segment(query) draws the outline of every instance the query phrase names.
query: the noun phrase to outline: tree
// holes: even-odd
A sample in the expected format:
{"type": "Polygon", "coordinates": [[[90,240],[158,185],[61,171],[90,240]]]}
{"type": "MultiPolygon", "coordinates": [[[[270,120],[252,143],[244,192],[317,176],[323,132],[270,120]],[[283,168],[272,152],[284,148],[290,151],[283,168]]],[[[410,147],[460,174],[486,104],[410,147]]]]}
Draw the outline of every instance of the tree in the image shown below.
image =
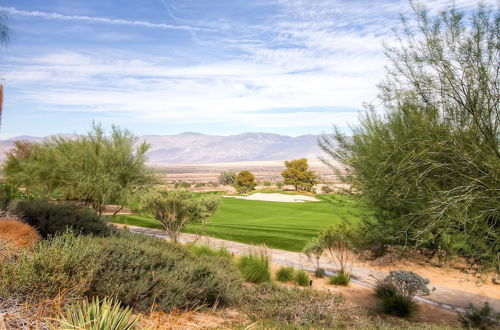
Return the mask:
{"type": "Polygon", "coordinates": [[[253,190],[257,184],[255,180],[255,176],[250,172],[245,170],[246,171],[241,171],[236,177],[235,182],[235,186],[239,192],[247,192],[253,190]]]}
{"type": "Polygon", "coordinates": [[[283,176],[285,184],[293,185],[296,190],[310,191],[318,182],[318,177],[315,172],[310,170],[306,158],[299,159],[290,161],[285,161],[286,169],[280,174],[283,176]]]}
{"type": "Polygon", "coordinates": [[[178,242],[180,233],[187,223],[205,222],[215,211],[219,203],[219,197],[214,195],[198,196],[188,190],[180,189],[169,190],[161,188],[159,189],[154,189],[144,195],[142,202],[144,211],[151,214],[158,222],[162,224],[167,233],[169,238],[174,242],[178,242]]]}
{"type": "Polygon", "coordinates": [[[399,45],[386,48],[386,54],[391,62],[386,79],[380,85],[380,99],[384,110],[382,114],[372,105],[363,116],[359,126],[352,128],[352,136],[347,136],[336,129],[333,135],[321,137],[319,144],[326,153],[325,162],[344,164],[337,172],[342,181],[351,185],[375,211],[376,221],[366,223],[365,231],[372,241],[388,244],[400,244],[410,248],[426,247],[434,250],[436,256],[458,253],[485,269],[500,269],[500,200],[497,195],[500,188],[500,116],[499,102],[500,24],[499,7],[494,11],[480,4],[468,23],[464,13],[453,8],[432,18],[423,6],[413,3],[415,21],[403,20],[403,30],[397,34],[399,45]]]}
{"type": "Polygon", "coordinates": [[[236,173],[233,171],[226,171],[219,174],[218,181],[221,185],[234,185],[236,178],[236,173]]]}
{"type": "Polygon", "coordinates": [[[74,139],[56,137],[34,144],[18,142],[13,150],[8,154],[8,158],[3,168],[7,182],[17,186],[23,186],[37,193],[48,197],[55,194],[62,194],[67,199],[76,199],[92,207],[101,215],[103,205],[110,203],[122,204],[125,196],[153,182],[153,177],[149,169],[145,167],[146,153],[150,146],[144,143],[137,145],[137,139],[130,131],[122,130],[115,126],[112,127],[110,136],[106,136],[103,128],[99,125],[94,125],[92,131],[85,136],[80,136],[74,139]]]}
{"type": "Polygon", "coordinates": [[[315,257],[318,269],[319,267],[319,260],[324,253],[327,253],[328,257],[339,267],[339,273],[342,273],[349,277],[353,263],[357,260],[356,254],[353,251],[356,238],[355,232],[353,228],[344,222],[340,222],[331,226],[324,230],[305,247],[303,251],[308,257],[315,257]]]}

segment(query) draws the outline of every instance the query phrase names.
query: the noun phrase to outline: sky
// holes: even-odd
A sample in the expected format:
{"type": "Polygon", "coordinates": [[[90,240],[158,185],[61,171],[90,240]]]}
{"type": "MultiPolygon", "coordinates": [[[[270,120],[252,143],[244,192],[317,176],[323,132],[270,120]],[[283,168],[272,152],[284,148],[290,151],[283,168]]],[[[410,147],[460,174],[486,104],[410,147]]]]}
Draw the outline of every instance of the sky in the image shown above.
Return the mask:
{"type": "MultiPolygon", "coordinates": [[[[8,15],[7,23],[11,31],[10,46],[0,49],[0,76],[4,84],[4,105],[0,138],[24,135],[43,136],[59,133],[85,133],[93,120],[108,127],[114,123],[139,135],[190,132],[225,135],[247,132],[265,132],[290,135],[329,133],[333,124],[348,131],[349,125],[355,125],[365,102],[376,103],[377,85],[384,77],[385,58],[382,43],[395,41],[392,29],[400,26],[400,14],[410,13],[408,1],[372,0],[59,0],[0,0],[0,10],[8,15]]],[[[451,5],[451,0],[421,1],[435,11],[451,5]]],[[[476,1],[456,0],[455,5],[460,8],[475,8],[476,1]]]]}

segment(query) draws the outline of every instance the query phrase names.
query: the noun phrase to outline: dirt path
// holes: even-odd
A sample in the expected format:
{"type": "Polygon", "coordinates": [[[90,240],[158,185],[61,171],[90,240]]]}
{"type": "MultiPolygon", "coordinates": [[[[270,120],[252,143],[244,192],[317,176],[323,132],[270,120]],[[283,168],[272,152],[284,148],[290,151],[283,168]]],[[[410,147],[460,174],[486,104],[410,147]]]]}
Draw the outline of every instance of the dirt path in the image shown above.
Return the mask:
{"type": "MultiPolygon", "coordinates": [[[[500,312],[500,299],[494,298],[500,294],[499,289],[497,289],[488,296],[476,294],[441,284],[435,286],[431,278],[430,288],[436,288],[429,296],[421,297],[416,297],[420,302],[428,305],[440,307],[449,310],[461,312],[471,303],[478,306],[487,301],[496,312],[500,312]]],[[[192,234],[182,233],[180,239],[182,243],[187,243],[194,242],[207,244],[214,247],[225,247],[230,251],[236,254],[246,254],[256,247],[251,245],[209,237],[202,237],[192,234]]],[[[304,254],[300,253],[275,249],[269,249],[273,263],[288,265],[304,269],[310,271],[314,271],[313,265],[304,254]]],[[[353,278],[352,283],[366,287],[373,287],[374,281],[373,276],[381,276],[385,273],[370,268],[355,266],[352,271],[353,278]]],[[[129,231],[165,238],[167,237],[165,231],[156,229],[132,226],[127,226],[129,231]]],[[[335,269],[330,261],[323,257],[320,261],[320,266],[327,270],[327,275],[333,275],[335,269]]],[[[114,224],[120,229],[126,226],[118,224],[114,224]]]]}

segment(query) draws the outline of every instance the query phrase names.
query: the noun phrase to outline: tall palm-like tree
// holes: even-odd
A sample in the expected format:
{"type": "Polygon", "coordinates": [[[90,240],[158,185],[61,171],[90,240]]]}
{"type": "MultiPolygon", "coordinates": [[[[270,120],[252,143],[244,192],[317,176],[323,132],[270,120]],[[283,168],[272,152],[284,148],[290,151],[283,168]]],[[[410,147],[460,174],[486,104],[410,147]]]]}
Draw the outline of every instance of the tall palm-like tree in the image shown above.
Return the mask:
{"type": "MultiPolygon", "coordinates": [[[[7,25],[7,21],[8,17],[5,13],[0,13],[0,45],[3,46],[7,46],[9,42],[9,29],[7,25]]],[[[3,84],[4,83],[0,82],[0,126],[1,128],[1,124],[3,105],[3,84]]]]}

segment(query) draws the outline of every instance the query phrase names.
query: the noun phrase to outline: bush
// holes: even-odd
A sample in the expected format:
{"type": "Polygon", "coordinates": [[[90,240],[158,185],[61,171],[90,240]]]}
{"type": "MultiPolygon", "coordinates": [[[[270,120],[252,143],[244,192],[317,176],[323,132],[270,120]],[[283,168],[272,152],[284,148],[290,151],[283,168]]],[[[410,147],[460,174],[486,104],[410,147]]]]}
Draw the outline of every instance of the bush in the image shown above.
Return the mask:
{"type": "Polygon", "coordinates": [[[136,324],[141,316],[132,317],[132,311],[130,307],[121,307],[119,302],[115,300],[107,298],[100,300],[94,297],[91,301],[85,300],[72,304],[61,319],[59,321],[61,329],[78,329],[99,330],[103,329],[110,330],[127,330],[134,329],[136,324]]]}
{"type": "Polygon", "coordinates": [[[229,260],[223,258],[203,257],[197,257],[181,246],[170,243],[164,240],[131,233],[122,234],[105,238],[95,238],[93,243],[100,249],[103,260],[103,265],[96,274],[92,283],[90,293],[100,296],[107,296],[117,298],[123,303],[140,311],[148,311],[155,305],[160,311],[169,311],[175,308],[191,308],[197,306],[203,306],[224,305],[237,299],[241,285],[241,277],[229,260]]]}
{"type": "Polygon", "coordinates": [[[223,247],[218,247],[220,248],[215,249],[210,246],[205,244],[203,245],[199,245],[192,243],[185,246],[190,252],[199,257],[205,256],[232,259],[234,255],[230,253],[227,248],[223,247]]]}
{"type": "Polygon", "coordinates": [[[283,181],[278,181],[277,180],[276,185],[278,189],[282,189],[284,186],[285,185],[283,181]]]}
{"type": "Polygon", "coordinates": [[[176,182],[174,185],[176,189],[187,189],[191,188],[191,184],[187,182],[183,181],[178,181],[180,182],[176,182]]]}
{"type": "Polygon", "coordinates": [[[5,243],[11,245],[15,247],[31,247],[40,241],[40,237],[37,231],[32,227],[27,224],[22,222],[18,220],[12,216],[8,216],[0,219],[0,244],[5,243]]]}
{"type": "Polygon", "coordinates": [[[242,274],[245,281],[255,283],[260,283],[269,282],[271,279],[269,257],[263,249],[259,251],[253,251],[248,255],[241,257],[238,263],[238,267],[242,274]]]}
{"type": "Polygon", "coordinates": [[[349,284],[350,280],[350,276],[346,273],[341,271],[337,275],[330,277],[330,281],[329,279],[330,284],[343,286],[347,286],[349,284]]]}
{"type": "Polygon", "coordinates": [[[416,308],[414,301],[414,296],[420,293],[425,294],[429,294],[430,292],[427,286],[429,280],[421,277],[417,274],[410,271],[392,271],[382,280],[377,280],[375,288],[376,295],[381,299],[383,309],[385,313],[403,317],[410,316],[416,308]]]}
{"type": "Polygon", "coordinates": [[[89,234],[105,236],[110,234],[112,230],[106,223],[94,210],[87,208],[82,208],[72,204],[55,204],[40,200],[35,200],[31,201],[18,201],[11,206],[11,211],[16,214],[24,221],[28,224],[36,228],[42,237],[46,237],[64,232],[69,228],[76,234],[89,234]]]}
{"type": "Polygon", "coordinates": [[[253,321],[262,320],[271,320],[286,323],[283,329],[294,328],[289,325],[305,326],[307,329],[314,328],[356,328],[352,323],[355,318],[361,314],[359,310],[342,303],[342,299],[338,296],[326,291],[305,290],[301,288],[280,286],[268,283],[259,285],[245,287],[242,303],[242,309],[253,321]]]}
{"type": "Polygon", "coordinates": [[[315,277],[318,278],[323,278],[326,274],[325,269],[321,268],[317,268],[315,271],[315,277]]]}
{"type": "Polygon", "coordinates": [[[236,182],[235,181],[237,175],[235,172],[231,171],[221,172],[218,178],[218,182],[222,185],[232,185],[236,182]]]}
{"type": "Polygon", "coordinates": [[[60,293],[70,297],[79,297],[88,291],[91,282],[100,266],[101,259],[89,237],[77,236],[70,232],[56,236],[51,240],[44,240],[35,247],[33,251],[23,251],[15,261],[5,262],[0,265],[0,298],[5,298],[11,296],[32,302],[41,299],[54,297],[60,293]]]}
{"type": "Polygon", "coordinates": [[[7,211],[11,203],[15,200],[30,200],[34,198],[34,196],[26,193],[15,187],[9,184],[0,184],[0,211],[7,211]]]}
{"type": "Polygon", "coordinates": [[[266,180],[266,181],[263,182],[263,185],[267,187],[269,187],[273,184],[271,182],[266,180]]]}
{"type": "Polygon", "coordinates": [[[239,173],[238,174],[235,179],[235,186],[239,192],[248,192],[254,189],[257,184],[255,180],[255,177],[251,172],[247,171],[243,171],[239,173]]]}
{"type": "Polygon", "coordinates": [[[465,328],[475,328],[484,330],[489,329],[494,329],[500,327],[500,313],[494,313],[490,306],[488,302],[485,302],[482,308],[477,308],[471,304],[469,306],[466,310],[464,314],[460,314],[460,320],[462,324],[465,328]]]}
{"type": "Polygon", "coordinates": [[[294,281],[297,285],[302,286],[309,286],[310,282],[308,273],[304,270],[300,269],[302,270],[298,270],[295,272],[294,281]]]}
{"type": "Polygon", "coordinates": [[[292,280],[293,279],[294,271],[293,267],[280,267],[276,273],[276,280],[280,281],[281,282],[287,282],[292,280]]]}
{"type": "Polygon", "coordinates": [[[194,187],[195,188],[199,188],[204,187],[207,185],[204,183],[196,183],[194,187]]]}

